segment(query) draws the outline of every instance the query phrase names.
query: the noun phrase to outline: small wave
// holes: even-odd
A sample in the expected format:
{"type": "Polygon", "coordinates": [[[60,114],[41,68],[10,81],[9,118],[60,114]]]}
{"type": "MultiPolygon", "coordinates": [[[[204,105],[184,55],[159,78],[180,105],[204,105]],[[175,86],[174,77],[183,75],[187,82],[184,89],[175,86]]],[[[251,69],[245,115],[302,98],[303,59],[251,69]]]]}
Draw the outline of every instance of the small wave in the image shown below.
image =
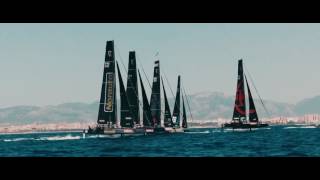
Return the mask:
{"type": "Polygon", "coordinates": [[[270,130],[272,128],[268,127],[266,128],[260,128],[256,130],[270,130]]]}
{"type": "Polygon", "coordinates": [[[299,128],[301,127],[285,127],[282,129],[294,129],[299,128]]]}
{"type": "Polygon", "coordinates": [[[314,126],[303,126],[305,127],[300,127],[303,128],[317,128],[314,126]]]}
{"type": "MultiPolygon", "coordinates": [[[[245,132],[250,131],[250,129],[225,129],[221,132],[234,132],[232,131],[237,132],[245,132]]],[[[253,131],[258,129],[251,129],[252,132],[253,131]]]]}
{"type": "Polygon", "coordinates": [[[85,138],[117,138],[121,137],[121,134],[116,134],[112,135],[86,135],[85,138]]]}
{"type": "Polygon", "coordinates": [[[9,142],[26,141],[49,141],[66,140],[74,140],[82,138],[79,136],[75,136],[67,135],[65,136],[54,136],[48,137],[32,138],[18,138],[6,139],[2,140],[5,142],[9,142]]]}
{"type": "Polygon", "coordinates": [[[308,129],[311,128],[309,129],[313,128],[317,128],[314,126],[301,126],[299,127],[295,126],[291,126],[289,127],[285,127],[282,129],[299,129],[297,128],[304,129],[308,129]]]}
{"type": "Polygon", "coordinates": [[[207,134],[211,132],[208,130],[205,131],[193,132],[186,132],[184,133],[193,134],[207,134]]]}
{"type": "Polygon", "coordinates": [[[15,138],[11,139],[5,139],[2,141],[7,142],[14,142],[21,141],[34,140],[34,138],[15,138]]]}
{"type": "Polygon", "coordinates": [[[35,140],[44,140],[51,141],[66,140],[76,140],[82,138],[79,136],[65,135],[67,136],[59,136],[45,137],[41,137],[38,139],[35,140]]]}

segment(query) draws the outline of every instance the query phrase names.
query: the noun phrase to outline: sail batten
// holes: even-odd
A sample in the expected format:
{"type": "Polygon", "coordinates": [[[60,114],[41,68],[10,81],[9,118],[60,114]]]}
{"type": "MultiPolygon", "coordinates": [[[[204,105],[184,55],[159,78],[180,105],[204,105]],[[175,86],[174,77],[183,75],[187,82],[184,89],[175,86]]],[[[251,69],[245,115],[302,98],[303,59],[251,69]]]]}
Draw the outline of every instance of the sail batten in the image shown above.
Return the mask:
{"type": "Polygon", "coordinates": [[[116,90],[116,84],[115,63],[114,42],[112,41],[107,41],[106,46],[106,50],[104,67],[103,74],[103,79],[100,98],[98,117],[97,123],[100,124],[111,124],[115,125],[117,120],[117,111],[116,90]]]}
{"type": "Polygon", "coordinates": [[[177,90],[176,95],[174,108],[172,118],[175,124],[175,126],[180,127],[180,76],[179,74],[178,79],[177,90]]]}
{"type": "Polygon", "coordinates": [[[124,85],[121,74],[118,64],[117,62],[118,77],[119,81],[120,93],[120,103],[121,101],[120,108],[120,121],[121,127],[125,127],[132,128],[134,124],[133,121],[132,111],[131,110],[128,101],[128,99],[124,85]]]}

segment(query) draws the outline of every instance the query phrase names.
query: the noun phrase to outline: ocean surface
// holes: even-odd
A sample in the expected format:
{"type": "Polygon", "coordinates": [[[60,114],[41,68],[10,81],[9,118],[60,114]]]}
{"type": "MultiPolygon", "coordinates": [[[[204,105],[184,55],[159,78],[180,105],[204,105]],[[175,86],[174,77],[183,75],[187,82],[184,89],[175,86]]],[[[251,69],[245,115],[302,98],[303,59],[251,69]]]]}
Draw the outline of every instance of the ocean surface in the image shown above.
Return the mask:
{"type": "Polygon", "coordinates": [[[118,157],[272,157],[276,156],[285,157],[292,157],[320,156],[320,128],[316,128],[312,126],[269,126],[271,127],[250,131],[238,131],[226,130],[222,131],[218,128],[207,128],[191,129],[191,132],[175,134],[150,135],[146,136],[138,136],[116,137],[112,138],[103,136],[92,136],[84,138],[80,132],[48,133],[20,134],[6,134],[0,135],[0,156],[3,157],[107,157],[111,156],[118,157]]]}

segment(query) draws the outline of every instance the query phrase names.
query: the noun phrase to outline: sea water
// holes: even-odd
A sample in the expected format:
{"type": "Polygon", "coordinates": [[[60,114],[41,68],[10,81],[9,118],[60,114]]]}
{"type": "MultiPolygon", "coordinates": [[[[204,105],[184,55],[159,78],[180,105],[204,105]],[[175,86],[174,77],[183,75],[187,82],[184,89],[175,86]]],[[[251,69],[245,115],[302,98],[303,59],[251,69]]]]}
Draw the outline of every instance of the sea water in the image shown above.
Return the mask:
{"type": "Polygon", "coordinates": [[[172,134],[165,134],[142,136],[111,137],[105,136],[87,136],[83,138],[82,132],[46,133],[22,134],[14,134],[0,135],[0,156],[11,157],[19,157],[23,156],[34,157],[107,157],[111,156],[120,157],[268,157],[279,156],[283,157],[292,156],[296,157],[315,156],[320,156],[320,128],[316,128],[312,126],[270,126],[270,127],[258,129],[251,131],[237,131],[227,130],[221,131],[221,128],[205,128],[193,129],[189,132],[172,134]]]}

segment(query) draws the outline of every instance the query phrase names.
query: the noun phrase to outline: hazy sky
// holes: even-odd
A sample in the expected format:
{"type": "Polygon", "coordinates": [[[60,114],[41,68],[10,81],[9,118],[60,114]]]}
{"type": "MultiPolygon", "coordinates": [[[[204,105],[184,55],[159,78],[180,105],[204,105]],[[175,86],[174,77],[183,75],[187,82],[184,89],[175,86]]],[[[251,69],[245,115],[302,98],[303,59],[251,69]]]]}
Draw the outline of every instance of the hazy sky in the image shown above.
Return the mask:
{"type": "MultiPolygon", "coordinates": [[[[181,73],[183,83],[189,93],[212,91],[220,91],[233,96],[235,92],[237,69],[237,59],[243,58],[245,64],[248,68],[261,95],[265,99],[294,103],[306,97],[312,97],[320,94],[320,24],[42,24],[38,24],[0,24],[0,107],[4,107],[16,105],[53,105],[66,102],[92,102],[99,99],[105,52],[105,44],[107,40],[115,40],[116,50],[116,58],[123,61],[127,67],[128,50],[135,50],[138,57],[138,65],[142,64],[150,79],[153,72],[153,64],[156,52],[159,52],[161,71],[166,73],[175,92],[177,75],[181,73]]],[[[126,77],[124,68],[121,64],[122,75],[126,77]]],[[[169,89],[167,89],[168,96],[172,96],[169,89]]]]}

